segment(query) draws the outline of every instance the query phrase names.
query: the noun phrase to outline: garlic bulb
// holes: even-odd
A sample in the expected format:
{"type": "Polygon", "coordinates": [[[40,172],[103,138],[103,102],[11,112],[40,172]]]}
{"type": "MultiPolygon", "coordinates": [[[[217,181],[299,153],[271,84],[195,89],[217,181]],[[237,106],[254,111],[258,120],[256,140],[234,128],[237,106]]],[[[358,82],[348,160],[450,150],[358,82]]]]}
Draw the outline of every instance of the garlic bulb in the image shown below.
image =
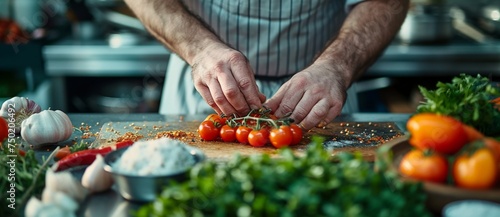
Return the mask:
{"type": "Polygon", "coordinates": [[[28,201],[25,208],[24,213],[25,216],[28,217],[35,217],[42,207],[43,205],[41,201],[37,198],[33,196],[28,200],[28,201]]]}
{"type": "Polygon", "coordinates": [[[79,180],[78,180],[68,171],[54,172],[53,168],[49,168],[46,173],[45,182],[45,188],[42,196],[43,200],[50,200],[49,197],[51,195],[43,195],[50,193],[50,190],[55,192],[59,191],[65,193],[65,194],[79,202],[83,201],[83,199],[87,196],[88,192],[81,184],[79,180]],[[46,192],[45,189],[49,189],[46,192]]]}
{"type": "Polygon", "coordinates": [[[5,101],[2,105],[0,111],[0,115],[7,120],[11,119],[15,119],[15,130],[17,135],[20,131],[22,121],[29,117],[33,114],[41,112],[41,107],[32,100],[28,99],[24,97],[16,97],[18,96],[12,98],[5,101]]]}
{"type": "Polygon", "coordinates": [[[73,126],[68,116],[63,112],[59,110],[54,111],[52,110],[45,110],[43,111],[32,115],[23,121],[21,125],[21,136],[24,140],[30,144],[35,146],[43,144],[60,142],[68,139],[71,135],[73,131],[73,126]]]}
{"type": "Polygon", "coordinates": [[[113,184],[113,179],[111,175],[104,170],[104,159],[101,155],[97,155],[95,160],[90,166],[86,168],[82,178],[82,185],[86,188],[91,192],[101,192],[110,189],[113,184]]]}

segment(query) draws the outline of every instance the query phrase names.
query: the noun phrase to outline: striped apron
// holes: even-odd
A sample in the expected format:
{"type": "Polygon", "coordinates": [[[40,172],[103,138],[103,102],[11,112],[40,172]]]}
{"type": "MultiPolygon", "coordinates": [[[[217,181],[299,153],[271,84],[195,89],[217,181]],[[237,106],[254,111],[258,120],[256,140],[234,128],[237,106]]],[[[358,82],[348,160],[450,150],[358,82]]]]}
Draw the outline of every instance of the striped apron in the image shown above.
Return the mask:
{"type": "MultiPolygon", "coordinates": [[[[317,54],[323,50],[328,41],[337,33],[345,18],[346,14],[350,7],[363,0],[206,0],[184,0],[185,4],[193,14],[197,15],[217,33],[223,41],[241,52],[248,58],[256,77],[256,81],[260,91],[269,98],[294,74],[309,66],[317,54]]],[[[167,69],[159,113],[164,114],[205,114],[214,112],[203,99],[194,87],[191,75],[191,67],[176,55],[172,53],[167,69]]],[[[357,112],[357,101],[352,86],[348,92],[348,98],[342,112],[357,112]]]]}

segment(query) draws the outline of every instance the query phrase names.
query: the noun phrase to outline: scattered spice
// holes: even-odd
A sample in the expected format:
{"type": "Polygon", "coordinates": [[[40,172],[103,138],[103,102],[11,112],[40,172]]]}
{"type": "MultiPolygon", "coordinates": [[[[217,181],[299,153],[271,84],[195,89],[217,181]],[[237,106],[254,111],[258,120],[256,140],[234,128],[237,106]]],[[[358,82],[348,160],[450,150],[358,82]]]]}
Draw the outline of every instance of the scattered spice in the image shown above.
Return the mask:
{"type": "Polygon", "coordinates": [[[198,136],[196,134],[192,132],[188,132],[180,130],[174,130],[172,131],[162,131],[157,133],[154,138],[157,139],[165,137],[173,139],[175,139],[183,141],[192,141],[193,137],[194,138],[198,136]]]}
{"type": "Polygon", "coordinates": [[[325,148],[333,148],[356,147],[365,147],[376,146],[384,143],[389,141],[402,135],[402,134],[394,129],[394,125],[390,124],[386,125],[369,122],[365,123],[360,123],[352,124],[342,122],[338,125],[344,128],[336,135],[334,135],[329,139],[325,141],[325,148]],[[369,128],[377,127],[377,129],[369,129],[369,128]]]}
{"type": "Polygon", "coordinates": [[[116,142],[119,142],[129,140],[134,141],[138,141],[138,140],[143,138],[143,135],[142,135],[135,133],[130,132],[126,132],[125,134],[121,136],[116,139],[116,142]]]}

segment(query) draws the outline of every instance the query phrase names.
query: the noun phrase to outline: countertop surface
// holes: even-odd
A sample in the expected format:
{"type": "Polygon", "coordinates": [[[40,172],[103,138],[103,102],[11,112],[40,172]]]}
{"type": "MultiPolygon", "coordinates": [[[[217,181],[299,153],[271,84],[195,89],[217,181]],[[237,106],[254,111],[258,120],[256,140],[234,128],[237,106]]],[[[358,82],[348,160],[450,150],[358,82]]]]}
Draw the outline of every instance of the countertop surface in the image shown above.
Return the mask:
{"type": "MultiPolygon", "coordinates": [[[[395,76],[408,77],[421,76],[452,75],[460,72],[489,73],[500,75],[500,38],[487,43],[479,43],[459,38],[445,43],[425,44],[405,44],[396,40],[390,44],[377,61],[368,70],[366,76],[395,76]]],[[[158,42],[152,41],[141,44],[114,48],[101,41],[80,42],[72,40],[65,40],[45,46],[42,52],[46,61],[46,70],[48,75],[55,76],[114,76],[118,75],[143,76],[151,71],[151,68],[160,71],[165,72],[171,52],[158,42]]]]}
{"type": "MultiPolygon", "coordinates": [[[[75,127],[88,126],[88,131],[92,133],[99,132],[101,128],[104,124],[109,122],[150,121],[164,121],[168,122],[177,121],[202,121],[207,115],[172,115],[150,114],[68,114],[72,122],[75,127]]],[[[126,200],[113,190],[110,190],[105,192],[88,196],[79,209],[78,216],[93,217],[108,217],[129,216],[130,211],[137,209],[142,204],[133,203],[126,200]]],[[[394,122],[402,131],[406,131],[405,124],[411,114],[372,113],[356,113],[352,114],[343,114],[336,118],[333,122],[394,122]]],[[[90,143],[96,138],[88,138],[90,143]]]]}
{"type": "MultiPolygon", "coordinates": [[[[121,121],[191,121],[203,120],[207,115],[165,115],[153,113],[131,114],[105,114],[101,113],[97,114],[91,113],[86,114],[78,113],[70,113],[69,116],[74,126],[82,125],[82,123],[90,125],[93,127],[92,131],[98,131],[102,125],[104,123],[112,121],[114,122],[121,121]],[[93,126],[100,127],[97,129],[93,126]]],[[[333,121],[338,122],[395,122],[403,131],[405,128],[404,126],[406,121],[410,116],[412,114],[392,113],[355,113],[351,114],[342,114],[333,121]]]]}

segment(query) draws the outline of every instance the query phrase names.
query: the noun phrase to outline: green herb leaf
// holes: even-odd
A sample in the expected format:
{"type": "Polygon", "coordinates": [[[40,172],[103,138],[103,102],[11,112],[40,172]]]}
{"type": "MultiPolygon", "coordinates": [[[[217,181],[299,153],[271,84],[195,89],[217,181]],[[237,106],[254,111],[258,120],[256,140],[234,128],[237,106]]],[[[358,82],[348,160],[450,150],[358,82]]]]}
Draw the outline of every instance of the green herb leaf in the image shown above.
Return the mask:
{"type": "Polygon", "coordinates": [[[425,100],[417,108],[418,113],[428,112],[451,116],[467,124],[472,126],[488,136],[500,135],[500,112],[494,105],[491,100],[500,96],[500,87],[494,84],[487,78],[480,75],[473,77],[469,75],[462,74],[452,79],[451,83],[446,83],[438,82],[435,90],[428,90],[423,87],[418,87],[425,100]]]}
{"type": "Polygon", "coordinates": [[[169,185],[153,203],[142,207],[134,214],[139,217],[152,216],[280,216],[284,217],[307,216],[430,216],[424,205],[425,195],[420,184],[403,182],[386,170],[374,170],[372,164],[364,160],[360,154],[353,154],[343,153],[334,157],[324,149],[320,138],[313,138],[312,143],[308,146],[305,156],[297,157],[288,149],[280,150],[280,158],[271,158],[267,155],[243,156],[237,156],[224,164],[209,162],[198,165],[190,171],[190,179],[185,182],[169,185]]]}

